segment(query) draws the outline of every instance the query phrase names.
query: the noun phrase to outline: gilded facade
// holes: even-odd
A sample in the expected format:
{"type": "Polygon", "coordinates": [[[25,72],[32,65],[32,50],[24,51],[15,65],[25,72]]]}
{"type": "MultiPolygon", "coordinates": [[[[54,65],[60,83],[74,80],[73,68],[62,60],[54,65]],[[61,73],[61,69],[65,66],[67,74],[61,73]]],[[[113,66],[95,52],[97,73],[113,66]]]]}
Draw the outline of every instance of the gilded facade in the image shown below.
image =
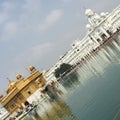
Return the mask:
{"type": "Polygon", "coordinates": [[[6,90],[6,96],[2,96],[1,94],[0,101],[4,108],[6,108],[6,110],[10,113],[12,113],[18,109],[18,108],[23,107],[23,103],[24,105],[28,97],[32,95],[37,89],[43,86],[46,82],[45,78],[44,78],[42,73],[41,73],[32,66],[29,67],[31,73],[30,74],[30,75],[24,78],[19,74],[16,74],[16,80],[14,81],[9,81],[9,84],[7,89],[6,90]]]}

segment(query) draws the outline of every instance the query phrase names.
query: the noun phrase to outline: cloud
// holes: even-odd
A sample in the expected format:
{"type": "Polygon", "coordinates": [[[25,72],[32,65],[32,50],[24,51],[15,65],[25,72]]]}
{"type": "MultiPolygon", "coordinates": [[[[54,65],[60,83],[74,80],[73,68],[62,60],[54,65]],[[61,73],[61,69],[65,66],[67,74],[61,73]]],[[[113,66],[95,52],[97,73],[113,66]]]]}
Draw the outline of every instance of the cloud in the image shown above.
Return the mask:
{"type": "Polygon", "coordinates": [[[29,11],[29,13],[33,13],[34,11],[34,15],[36,11],[37,13],[39,12],[41,12],[37,10],[41,8],[41,0],[24,0],[24,3],[22,7],[24,10],[24,11],[28,13],[29,11]]]}
{"type": "Polygon", "coordinates": [[[0,8],[1,6],[0,17],[0,28],[1,26],[0,39],[2,41],[7,41],[12,39],[17,31],[17,21],[15,20],[14,19],[16,15],[17,14],[13,14],[16,12],[16,8],[17,8],[15,3],[11,2],[3,1],[5,2],[1,3],[0,8]]]}
{"type": "Polygon", "coordinates": [[[48,42],[41,44],[40,44],[32,47],[23,52],[17,56],[16,57],[14,60],[15,63],[18,64],[22,64],[22,65],[27,63],[28,64],[36,63],[37,65],[38,61],[44,60],[43,57],[44,59],[46,55],[47,57],[52,50],[54,45],[50,43],[46,43],[48,42]]]}
{"type": "Polygon", "coordinates": [[[55,24],[59,19],[60,21],[61,16],[62,18],[63,12],[63,11],[59,9],[57,9],[52,11],[51,11],[49,15],[47,15],[43,24],[39,24],[39,30],[42,31],[46,30],[48,28],[52,25],[55,24]]]}
{"type": "Polygon", "coordinates": [[[63,13],[61,12],[63,11],[56,9],[58,10],[53,10],[46,18],[46,23],[50,24],[54,24],[55,22],[59,20],[63,13]]]}
{"type": "Polygon", "coordinates": [[[2,40],[7,41],[12,39],[17,31],[17,23],[15,22],[7,22],[4,26],[2,36],[2,40]]]}
{"type": "Polygon", "coordinates": [[[61,0],[65,3],[67,3],[72,1],[74,0],[61,0]]]}
{"type": "Polygon", "coordinates": [[[0,25],[4,23],[8,18],[8,16],[4,13],[0,13],[0,25]]]}
{"type": "Polygon", "coordinates": [[[49,27],[53,25],[58,21],[59,21],[62,15],[63,15],[63,11],[59,9],[52,10],[45,18],[43,23],[41,20],[41,15],[42,17],[41,8],[41,0],[24,0],[24,2],[20,5],[10,2],[3,2],[2,7],[2,12],[0,14],[0,22],[2,25],[1,31],[2,31],[0,36],[2,41],[18,40],[19,38],[24,39],[29,39],[30,35],[30,33],[32,34],[32,38],[36,38],[40,37],[38,33],[38,36],[37,33],[41,32],[39,31],[44,31],[48,29],[49,27]],[[19,10],[17,8],[18,6],[19,10]],[[17,12],[14,12],[15,11],[17,12]]]}
{"type": "Polygon", "coordinates": [[[0,25],[6,22],[6,19],[7,21],[9,17],[10,18],[9,12],[10,13],[12,11],[14,11],[15,7],[16,6],[12,3],[8,2],[3,2],[0,6],[1,7],[0,16],[0,25]]]}
{"type": "Polygon", "coordinates": [[[59,9],[52,10],[45,18],[43,22],[42,21],[41,17],[43,16],[43,13],[41,13],[42,9],[41,8],[41,0],[24,0],[24,2],[20,3],[20,6],[18,3],[10,2],[3,2],[1,5],[2,10],[0,13],[0,27],[2,24],[0,35],[0,40],[6,42],[11,40],[26,39],[26,38],[29,39],[34,38],[38,39],[40,37],[39,33],[37,36],[37,33],[41,32],[46,30],[53,25],[58,21],[59,21],[63,14],[63,11],[59,9]],[[17,8],[18,6],[18,10],[17,8]],[[31,36],[33,37],[30,37],[31,36]]]}
{"type": "Polygon", "coordinates": [[[36,59],[38,56],[38,58],[43,56],[43,55],[47,54],[47,52],[51,50],[52,46],[52,44],[50,43],[46,43],[38,45],[37,45],[31,48],[31,51],[30,49],[32,57],[36,59]]]}
{"type": "Polygon", "coordinates": [[[34,31],[37,27],[40,21],[39,20],[40,17],[38,17],[40,12],[40,0],[24,0],[24,2],[19,3],[21,4],[14,2],[6,2],[1,3],[0,8],[1,6],[0,17],[0,28],[1,26],[0,35],[0,41],[4,41],[17,40],[20,38],[23,39],[24,36],[29,36],[29,32],[34,31]]]}
{"type": "Polygon", "coordinates": [[[12,2],[5,2],[7,1],[3,2],[1,6],[3,11],[6,12],[10,12],[10,11],[15,9],[15,4],[12,2]]]}

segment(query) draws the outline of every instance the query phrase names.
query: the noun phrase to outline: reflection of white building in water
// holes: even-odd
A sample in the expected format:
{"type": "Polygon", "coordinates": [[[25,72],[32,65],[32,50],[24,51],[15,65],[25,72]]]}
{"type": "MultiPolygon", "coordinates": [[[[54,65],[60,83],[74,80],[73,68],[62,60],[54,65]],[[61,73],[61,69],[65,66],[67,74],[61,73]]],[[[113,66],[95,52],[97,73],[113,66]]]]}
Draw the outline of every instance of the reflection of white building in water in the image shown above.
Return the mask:
{"type": "Polygon", "coordinates": [[[114,9],[111,13],[105,12],[101,12],[103,13],[98,14],[90,9],[86,9],[85,14],[86,15],[88,20],[88,24],[86,25],[87,33],[83,39],[81,40],[75,40],[73,44],[72,43],[72,48],[68,51],[61,57],[60,58],[58,62],[47,71],[46,71],[45,75],[46,79],[50,80],[51,79],[55,79],[54,74],[53,74],[56,68],[57,68],[63,63],[67,63],[72,64],[72,65],[76,63],[80,60],[91,51],[101,44],[104,40],[110,37],[110,35],[111,35],[116,32],[116,31],[120,26],[120,4],[118,7],[114,9]]]}
{"type": "Polygon", "coordinates": [[[0,120],[2,120],[9,114],[7,110],[5,108],[1,107],[0,110],[0,120]]]}

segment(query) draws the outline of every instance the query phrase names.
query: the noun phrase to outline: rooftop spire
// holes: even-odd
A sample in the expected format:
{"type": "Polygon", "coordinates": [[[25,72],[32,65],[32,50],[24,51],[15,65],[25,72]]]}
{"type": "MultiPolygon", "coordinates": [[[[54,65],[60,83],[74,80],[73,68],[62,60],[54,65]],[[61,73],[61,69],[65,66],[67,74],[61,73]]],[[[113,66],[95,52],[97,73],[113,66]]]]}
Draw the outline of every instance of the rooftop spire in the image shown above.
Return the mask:
{"type": "Polygon", "coordinates": [[[100,21],[101,20],[100,15],[99,15],[94,11],[90,9],[86,9],[85,12],[86,17],[87,16],[88,21],[91,26],[95,26],[98,25],[98,24],[100,21]]]}

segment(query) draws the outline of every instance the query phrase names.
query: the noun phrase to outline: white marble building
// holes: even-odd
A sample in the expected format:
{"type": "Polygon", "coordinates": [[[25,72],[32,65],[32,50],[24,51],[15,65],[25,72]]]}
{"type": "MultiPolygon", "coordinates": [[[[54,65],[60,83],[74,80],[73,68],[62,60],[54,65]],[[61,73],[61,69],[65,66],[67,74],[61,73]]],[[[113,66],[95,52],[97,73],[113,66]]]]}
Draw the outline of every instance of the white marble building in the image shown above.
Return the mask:
{"type": "Polygon", "coordinates": [[[47,70],[45,74],[45,78],[49,80],[53,79],[54,80],[56,79],[54,75],[54,73],[55,69],[59,67],[62,63],[67,63],[72,64],[72,65],[76,63],[80,60],[92,50],[99,46],[104,40],[110,37],[110,35],[111,35],[116,32],[116,31],[120,26],[120,5],[119,4],[111,13],[105,12],[101,12],[103,13],[98,14],[90,9],[86,9],[85,14],[87,18],[88,22],[88,24],[86,26],[87,32],[84,38],[81,40],[78,39],[73,42],[72,44],[72,48],[68,51],[61,57],[60,58],[56,64],[52,66],[49,70],[47,70]]]}

